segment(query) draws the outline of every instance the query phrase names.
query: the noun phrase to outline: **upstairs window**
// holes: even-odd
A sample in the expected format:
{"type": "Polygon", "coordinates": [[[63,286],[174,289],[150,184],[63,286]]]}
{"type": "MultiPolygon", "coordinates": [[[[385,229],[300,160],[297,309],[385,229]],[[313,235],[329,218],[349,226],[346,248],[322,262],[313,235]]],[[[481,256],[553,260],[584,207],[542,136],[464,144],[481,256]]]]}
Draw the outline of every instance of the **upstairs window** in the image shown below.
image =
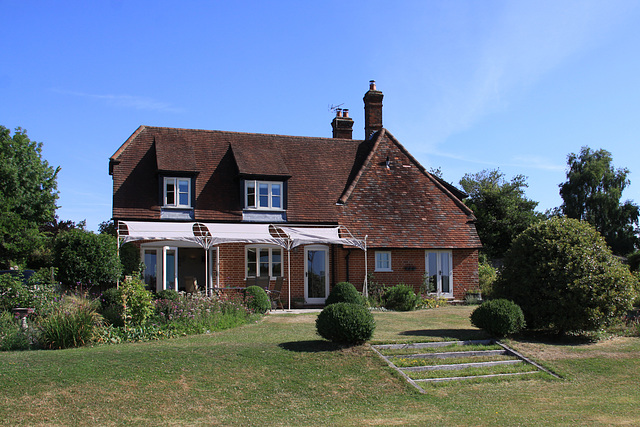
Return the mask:
{"type": "Polygon", "coordinates": [[[191,178],[177,178],[165,177],[164,180],[163,191],[164,205],[165,207],[186,208],[191,208],[191,178]]]}
{"type": "Polygon", "coordinates": [[[245,208],[250,209],[275,210],[283,210],[283,182],[248,180],[245,183],[245,208]]]}

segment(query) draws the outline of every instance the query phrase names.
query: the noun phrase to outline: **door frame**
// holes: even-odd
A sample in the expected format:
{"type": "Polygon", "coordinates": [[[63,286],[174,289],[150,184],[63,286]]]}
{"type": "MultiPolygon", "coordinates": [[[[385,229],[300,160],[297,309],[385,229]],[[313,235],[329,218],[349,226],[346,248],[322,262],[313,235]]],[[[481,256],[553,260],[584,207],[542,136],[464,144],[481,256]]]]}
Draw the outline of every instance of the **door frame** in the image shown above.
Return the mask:
{"type": "Polygon", "coordinates": [[[305,246],[304,253],[304,293],[305,303],[310,304],[324,304],[329,294],[330,285],[329,280],[329,246],[325,245],[311,245],[305,246]],[[308,264],[308,255],[309,251],[320,251],[324,252],[325,260],[325,296],[322,298],[312,298],[308,296],[309,277],[308,264]]]}

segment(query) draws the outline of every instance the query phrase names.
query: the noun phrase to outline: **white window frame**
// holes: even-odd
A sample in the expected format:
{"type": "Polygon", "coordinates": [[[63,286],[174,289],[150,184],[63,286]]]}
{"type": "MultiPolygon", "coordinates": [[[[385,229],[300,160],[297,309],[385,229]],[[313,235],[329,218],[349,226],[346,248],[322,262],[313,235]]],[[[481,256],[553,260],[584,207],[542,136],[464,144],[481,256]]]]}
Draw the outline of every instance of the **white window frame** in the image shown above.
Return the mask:
{"type": "Polygon", "coordinates": [[[393,271],[392,268],[392,258],[391,251],[375,251],[375,272],[389,272],[393,271]],[[383,254],[386,259],[383,259],[383,254]]]}
{"type": "Polygon", "coordinates": [[[245,248],[245,279],[255,277],[257,276],[249,276],[249,259],[248,255],[250,250],[256,250],[256,272],[259,276],[260,268],[260,260],[259,251],[264,250],[268,250],[268,265],[269,263],[268,274],[271,280],[277,277],[282,277],[283,273],[284,259],[284,252],[281,246],[263,245],[247,245],[245,248]],[[278,251],[280,252],[280,274],[276,276],[273,270],[274,262],[273,257],[273,253],[278,251]]]}
{"type": "Polygon", "coordinates": [[[191,194],[192,188],[191,178],[177,177],[164,177],[163,182],[163,206],[173,208],[191,208],[191,194]],[[179,188],[181,182],[187,182],[187,204],[180,204],[180,195],[186,193],[180,192],[179,188]],[[168,203],[167,196],[167,188],[169,184],[173,184],[174,188],[174,203],[168,203]]]}
{"type": "Polygon", "coordinates": [[[284,182],[278,181],[245,180],[244,197],[244,204],[246,209],[263,210],[275,210],[280,211],[284,210],[284,182]],[[259,191],[260,185],[267,185],[267,205],[265,206],[260,205],[260,196],[259,191]],[[253,188],[254,202],[252,206],[249,201],[249,188],[253,188]],[[280,195],[274,195],[273,190],[274,185],[280,186],[280,195]],[[274,201],[278,197],[280,201],[280,207],[274,207],[274,201]]]}

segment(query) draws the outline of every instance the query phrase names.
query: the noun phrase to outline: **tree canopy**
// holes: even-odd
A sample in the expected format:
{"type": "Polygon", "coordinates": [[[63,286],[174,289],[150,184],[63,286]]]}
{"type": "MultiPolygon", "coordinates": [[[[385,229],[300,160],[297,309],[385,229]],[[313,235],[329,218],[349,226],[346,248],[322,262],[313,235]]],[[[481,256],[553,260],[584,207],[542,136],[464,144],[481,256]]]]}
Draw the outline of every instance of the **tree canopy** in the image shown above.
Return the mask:
{"type": "Polygon", "coordinates": [[[628,178],[629,170],[625,168],[613,169],[611,153],[603,149],[593,151],[586,146],[581,148],[580,154],[570,153],[567,158],[568,169],[566,182],[560,184],[560,194],[563,200],[561,210],[567,217],[587,221],[601,233],[615,254],[626,255],[638,247],[638,221],[640,213],[638,206],[629,201],[620,204],[623,190],[631,183],[628,178]]]}
{"type": "Polygon", "coordinates": [[[483,251],[491,258],[502,258],[514,239],[528,227],[542,218],[542,214],[535,211],[538,203],[525,197],[524,189],[528,187],[525,176],[517,175],[507,182],[503,173],[497,170],[486,170],[473,174],[465,174],[460,181],[460,185],[469,196],[464,203],[473,210],[477,219],[476,226],[480,238],[483,244],[483,251]]]}
{"type": "Polygon", "coordinates": [[[21,265],[25,264],[27,258],[43,244],[39,227],[53,220],[58,196],[56,180],[59,169],[51,166],[42,157],[42,143],[31,141],[24,130],[17,128],[13,136],[7,128],[0,126],[0,204],[0,268],[6,268],[16,264],[21,265]]]}

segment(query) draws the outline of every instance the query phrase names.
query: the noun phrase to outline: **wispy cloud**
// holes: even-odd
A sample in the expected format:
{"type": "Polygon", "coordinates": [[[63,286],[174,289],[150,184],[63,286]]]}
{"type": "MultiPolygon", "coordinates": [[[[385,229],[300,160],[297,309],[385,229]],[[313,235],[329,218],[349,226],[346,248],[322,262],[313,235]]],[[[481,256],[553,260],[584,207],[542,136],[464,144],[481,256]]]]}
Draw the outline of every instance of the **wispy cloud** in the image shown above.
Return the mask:
{"type": "Polygon", "coordinates": [[[429,151],[429,155],[447,158],[463,162],[482,165],[493,168],[506,167],[506,166],[523,168],[526,169],[534,169],[550,171],[562,171],[565,169],[565,165],[555,163],[544,157],[540,156],[514,157],[506,162],[502,160],[498,162],[474,157],[463,156],[437,150],[429,151]]]}
{"type": "Polygon", "coordinates": [[[635,7],[633,3],[617,2],[613,5],[607,2],[585,0],[555,1],[526,1],[506,2],[503,10],[499,11],[491,33],[472,42],[479,53],[470,73],[457,73],[458,78],[442,87],[442,101],[428,113],[431,118],[431,145],[435,146],[454,134],[464,131],[488,115],[504,109],[519,91],[528,89],[546,74],[560,66],[568,60],[581,54],[602,42],[610,30],[622,21],[630,8],[635,7]]]}
{"type": "Polygon", "coordinates": [[[110,94],[91,94],[79,92],[62,90],[58,89],[53,89],[53,91],[58,93],[80,97],[94,99],[104,101],[109,105],[124,108],[131,108],[139,110],[147,110],[174,113],[179,113],[183,112],[183,109],[174,107],[169,103],[156,100],[152,98],[140,96],[126,95],[122,94],[118,95],[110,94]]]}

